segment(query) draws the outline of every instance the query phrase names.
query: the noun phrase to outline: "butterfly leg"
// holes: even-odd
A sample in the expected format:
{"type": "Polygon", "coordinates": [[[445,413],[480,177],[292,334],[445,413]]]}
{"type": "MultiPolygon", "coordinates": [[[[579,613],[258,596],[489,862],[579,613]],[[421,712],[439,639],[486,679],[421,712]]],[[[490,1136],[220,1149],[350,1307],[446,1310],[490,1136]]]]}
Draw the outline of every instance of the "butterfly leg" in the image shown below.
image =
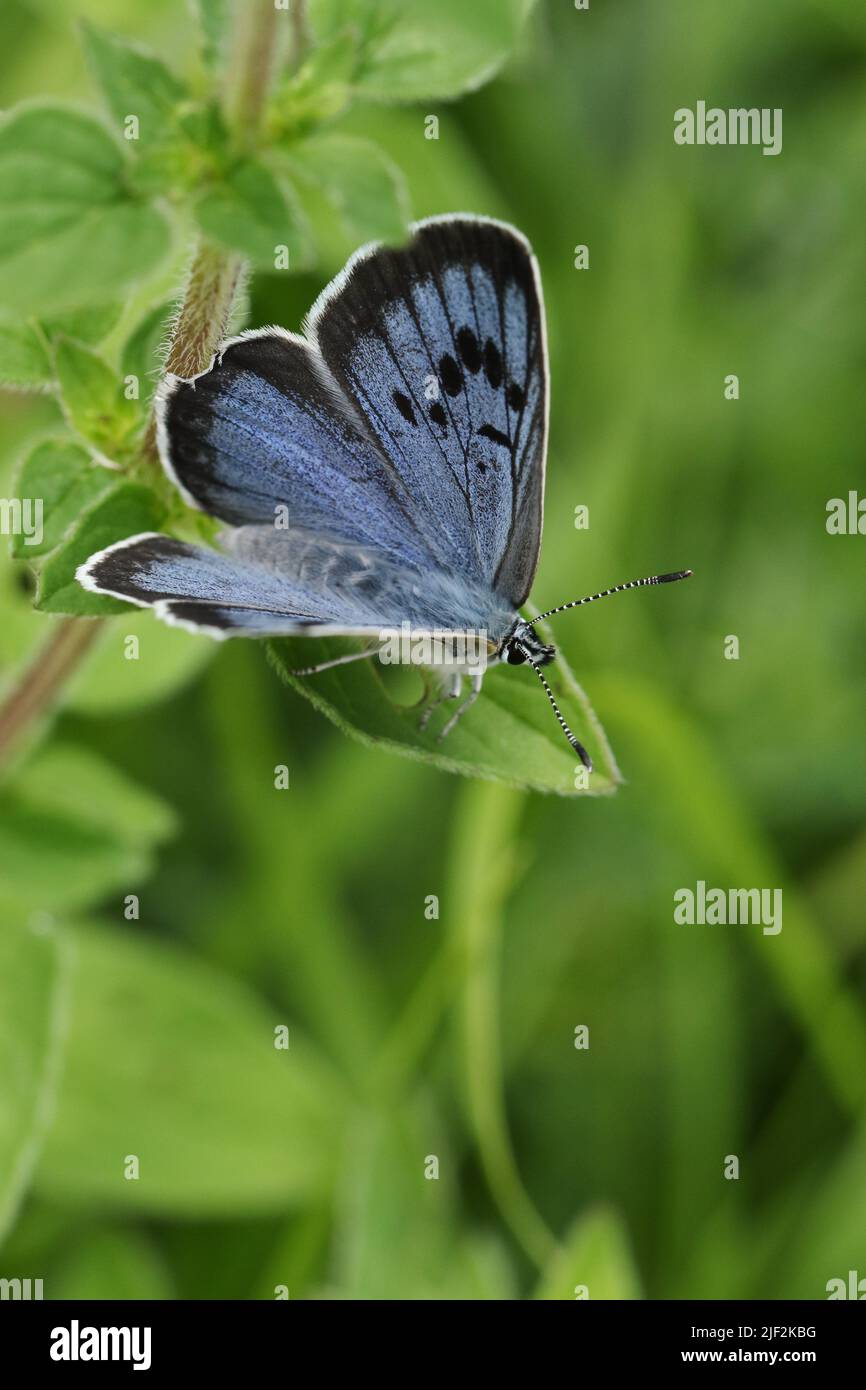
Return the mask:
{"type": "Polygon", "coordinates": [[[454,728],[463,715],[470,709],[477,699],[481,692],[483,677],[480,673],[471,677],[472,687],[468,696],[458,707],[438,736],[437,742],[442,742],[454,728]]]}
{"type": "Polygon", "coordinates": [[[311,667],[292,670],[286,673],[295,677],[314,675],[340,665],[367,658],[377,655],[381,649],[378,645],[360,652],[349,653],[311,667]]]}
{"type": "Polygon", "coordinates": [[[449,677],[447,684],[442,687],[437,695],[423,710],[419,722],[419,727],[422,732],[426,729],[434,712],[442,705],[446,699],[454,699],[459,697],[461,684],[461,678],[458,674],[454,674],[449,677]]]}

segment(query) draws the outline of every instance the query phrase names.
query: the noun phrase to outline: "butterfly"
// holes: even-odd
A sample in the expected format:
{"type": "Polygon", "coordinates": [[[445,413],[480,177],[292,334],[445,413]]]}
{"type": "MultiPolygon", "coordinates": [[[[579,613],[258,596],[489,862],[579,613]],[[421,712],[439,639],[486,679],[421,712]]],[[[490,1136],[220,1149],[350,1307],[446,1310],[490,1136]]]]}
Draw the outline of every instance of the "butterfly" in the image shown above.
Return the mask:
{"type": "MultiPolygon", "coordinates": [[[[455,214],[417,222],[403,247],[374,244],[360,249],[314,303],[300,336],[274,326],[245,332],[223,344],[205,371],[189,380],[167,375],[157,393],[157,440],[163,466],[188,503],[229,524],[216,550],[161,534],[135,535],[91,556],[76,574],[84,588],[152,608],[163,621],[219,637],[346,636],[370,639],[366,648],[296,673],[310,676],[335,664],[380,655],[383,630],[408,626],[413,633],[482,634],[489,661],[528,665],[536,672],[567,738],[588,769],[592,760],[567,725],[542,670],[557,654],[534,629],[554,613],[627,589],[684,579],[691,570],[638,579],[560,606],[527,620],[519,613],[531,590],[540,550],[549,400],[545,318],[538,265],[527,239],[508,223],[455,214]]],[[[458,664],[449,668],[446,695],[458,698],[468,676],[470,692],[439,734],[444,737],[479,696],[484,672],[458,664]]]]}

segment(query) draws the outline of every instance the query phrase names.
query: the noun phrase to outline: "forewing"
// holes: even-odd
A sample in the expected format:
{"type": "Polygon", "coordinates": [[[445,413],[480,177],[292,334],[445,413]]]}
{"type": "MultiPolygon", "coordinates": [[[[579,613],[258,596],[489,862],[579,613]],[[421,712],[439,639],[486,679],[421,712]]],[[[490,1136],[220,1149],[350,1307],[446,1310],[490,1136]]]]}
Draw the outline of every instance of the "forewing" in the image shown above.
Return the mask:
{"type": "Polygon", "coordinates": [[[547,372],[544,316],[537,270],[529,245],[515,229],[483,218],[453,217],[418,223],[406,248],[378,248],[360,252],[314,306],[307,328],[333,378],[361,414],[413,498],[416,516],[425,533],[434,524],[440,528],[439,551],[461,574],[498,592],[515,608],[527,598],[540,546],[547,425],[547,372]]]}
{"type": "Polygon", "coordinates": [[[272,523],[285,507],[290,525],[382,547],[403,561],[429,564],[436,551],[418,529],[411,494],[349,403],[345,401],[310,344],[277,328],[242,335],[224,346],[207,371],[190,381],[169,377],[161,388],[158,409],[159,446],[164,465],[189,502],[231,524],[272,523]]]}

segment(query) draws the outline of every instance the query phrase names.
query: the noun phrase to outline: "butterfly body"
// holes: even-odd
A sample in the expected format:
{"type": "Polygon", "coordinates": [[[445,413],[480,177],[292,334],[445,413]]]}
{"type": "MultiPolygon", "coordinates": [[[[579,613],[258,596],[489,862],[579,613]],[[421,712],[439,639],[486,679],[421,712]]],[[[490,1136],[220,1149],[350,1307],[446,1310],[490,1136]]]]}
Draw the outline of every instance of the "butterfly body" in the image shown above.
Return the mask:
{"type": "MultiPolygon", "coordinates": [[[[453,660],[446,674],[448,694],[458,693],[464,674],[472,675],[469,708],[488,662],[533,665],[556,709],[554,697],[539,669],[556,656],[519,614],[534,579],[541,539],[549,396],[545,321],[538,268],[527,239],[507,224],[470,216],[452,216],[416,223],[405,247],[363,247],[319,297],[306,320],[304,336],[266,327],[225,342],[206,371],[189,380],[166,376],[157,395],[157,437],[162,464],[188,503],[227,523],[215,550],[159,535],[133,536],[91,557],[77,572],[84,587],[152,607],[163,620],[217,636],[350,636],[369,643],[361,656],[381,650],[384,631],[407,626],[422,637],[444,632],[455,648],[469,633],[478,639],[474,660],[453,660]]],[[[556,711],[579,756],[589,760],[556,711]]]]}

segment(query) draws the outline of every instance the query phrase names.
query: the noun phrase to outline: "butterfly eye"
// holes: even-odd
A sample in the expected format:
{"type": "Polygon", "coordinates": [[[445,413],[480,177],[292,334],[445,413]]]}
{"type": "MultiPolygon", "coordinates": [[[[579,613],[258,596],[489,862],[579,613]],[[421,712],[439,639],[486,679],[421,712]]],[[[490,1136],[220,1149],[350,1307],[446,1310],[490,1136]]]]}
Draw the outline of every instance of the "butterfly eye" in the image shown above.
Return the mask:
{"type": "Polygon", "coordinates": [[[512,665],[523,664],[527,659],[526,654],[522,649],[515,644],[509,643],[505,649],[505,658],[507,663],[512,665]]]}

